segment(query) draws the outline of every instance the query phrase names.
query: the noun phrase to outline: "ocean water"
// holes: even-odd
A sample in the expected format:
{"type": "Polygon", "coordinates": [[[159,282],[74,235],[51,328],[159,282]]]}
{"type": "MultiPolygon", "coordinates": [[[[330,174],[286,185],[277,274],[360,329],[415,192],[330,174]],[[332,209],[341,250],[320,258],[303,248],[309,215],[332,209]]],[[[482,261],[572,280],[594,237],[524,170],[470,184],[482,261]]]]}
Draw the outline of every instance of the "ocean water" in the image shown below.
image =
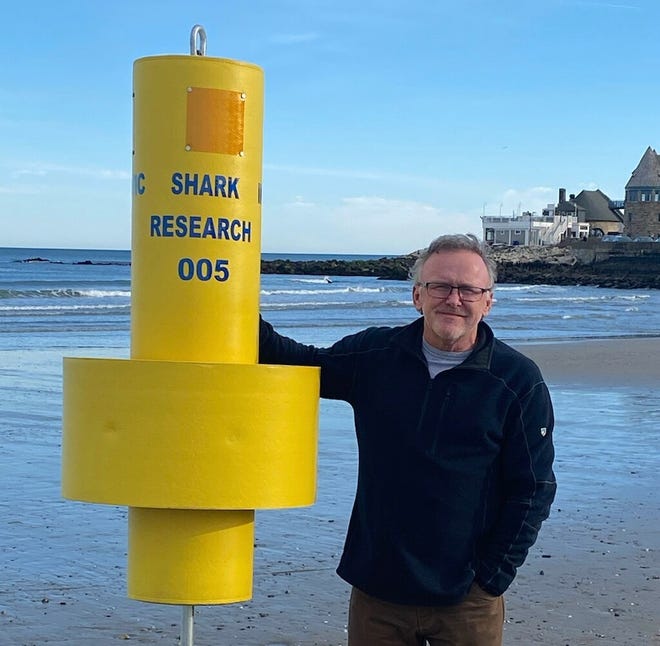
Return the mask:
{"type": "MultiPolygon", "coordinates": [[[[130,254],[126,251],[16,249],[0,249],[0,349],[49,349],[101,347],[126,352],[129,344],[130,310],[130,254]]],[[[510,342],[568,340],[658,335],[660,328],[660,292],[646,289],[624,290],[586,286],[498,285],[495,294],[495,305],[488,320],[499,337],[510,342]]],[[[395,325],[407,323],[416,315],[411,304],[411,282],[371,278],[332,276],[329,283],[323,277],[278,275],[264,275],[261,279],[261,311],[280,331],[304,342],[327,345],[344,335],[371,325],[395,325]]],[[[291,258],[307,259],[315,257],[292,254],[291,258]]]]}
{"type": "MultiPolygon", "coordinates": [[[[124,632],[141,643],[174,642],[179,613],[125,600],[126,509],[63,501],[60,491],[61,401],[62,356],[128,357],[130,318],[130,259],[128,251],[0,249],[0,491],[0,643],[113,644],[124,632]],[[139,617],[148,617],[157,628],[145,628],[139,617]],[[62,634],[62,622],[80,637],[62,634]],[[94,627],[94,642],[84,631],[94,627]]],[[[321,402],[318,501],[311,509],[258,512],[254,602],[201,618],[202,643],[261,644],[272,643],[343,644],[345,613],[330,612],[334,600],[346,592],[333,572],[340,553],[354,490],[356,462],[351,409],[341,402],[321,402]],[[291,603],[304,605],[306,614],[318,620],[313,637],[301,638],[311,620],[291,615],[291,603]],[[316,589],[312,599],[286,584],[293,572],[316,589]],[[242,630],[256,616],[252,628],[267,631],[249,640],[242,630]],[[289,628],[299,641],[282,637],[289,628]]],[[[660,397],[654,384],[645,389],[622,386],[604,391],[587,385],[581,392],[551,384],[557,415],[557,473],[560,484],[558,500],[564,519],[582,523],[582,510],[604,495],[608,501],[625,500],[631,491],[653,491],[660,463],[660,397]]],[[[660,336],[660,291],[602,289],[594,287],[499,285],[489,322],[499,337],[510,342],[559,341],[598,338],[616,342],[624,337],[660,336]]],[[[267,275],[261,277],[261,312],[281,332],[307,343],[324,345],[366,326],[405,324],[417,315],[410,303],[411,283],[370,278],[267,275]]],[[[622,518],[634,510],[610,501],[622,518]]]]}

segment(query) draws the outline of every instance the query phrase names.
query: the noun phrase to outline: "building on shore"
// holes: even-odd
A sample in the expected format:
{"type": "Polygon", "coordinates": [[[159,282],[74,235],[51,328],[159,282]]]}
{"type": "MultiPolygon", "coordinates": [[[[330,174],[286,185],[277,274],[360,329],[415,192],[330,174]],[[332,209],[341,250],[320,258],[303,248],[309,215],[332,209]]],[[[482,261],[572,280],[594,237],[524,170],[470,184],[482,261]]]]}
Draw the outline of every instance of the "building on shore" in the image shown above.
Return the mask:
{"type": "Polygon", "coordinates": [[[594,190],[583,190],[576,196],[571,195],[569,200],[576,204],[580,209],[584,211],[584,221],[589,224],[589,235],[598,237],[608,234],[616,234],[623,233],[624,229],[624,216],[621,210],[620,203],[612,201],[608,196],[598,189],[594,190]]]}
{"type": "Polygon", "coordinates": [[[630,236],[652,236],[656,237],[660,235],[660,156],[649,145],[625,187],[625,199],[624,203],[625,219],[625,233],[630,236]]]}
{"type": "Polygon", "coordinates": [[[576,201],[575,196],[571,194],[571,201],[565,201],[566,191],[562,187],[559,191],[559,202],[555,205],[549,203],[540,216],[532,212],[524,212],[520,215],[506,216],[482,216],[482,230],[483,240],[492,245],[510,245],[533,246],[554,245],[567,238],[580,238],[587,237],[590,232],[590,226],[586,219],[586,209],[576,201]]]}
{"type": "Polygon", "coordinates": [[[565,188],[560,188],[557,205],[548,204],[540,216],[532,212],[509,216],[482,216],[483,239],[489,244],[520,245],[527,246],[552,245],[571,238],[599,237],[608,234],[626,234],[631,237],[644,236],[660,238],[660,155],[649,145],[625,186],[625,200],[613,201],[600,190],[583,190],[577,195],[571,194],[567,201],[565,188]]]}

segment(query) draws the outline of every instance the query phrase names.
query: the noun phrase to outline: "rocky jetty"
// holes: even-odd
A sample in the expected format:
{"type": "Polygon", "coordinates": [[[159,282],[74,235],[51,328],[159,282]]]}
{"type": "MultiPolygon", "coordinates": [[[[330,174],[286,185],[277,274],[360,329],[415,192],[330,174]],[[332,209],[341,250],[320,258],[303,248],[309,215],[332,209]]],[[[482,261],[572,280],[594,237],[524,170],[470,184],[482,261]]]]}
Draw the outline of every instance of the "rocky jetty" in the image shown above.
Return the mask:
{"type": "MultiPolygon", "coordinates": [[[[660,289],[660,243],[603,243],[597,240],[583,242],[573,241],[550,247],[499,247],[492,250],[491,254],[498,267],[498,283],[577,285],[591,285],[620,288],[651,288],[660,289]]],[[[369,276],[384,279],[405,280],[417,256],[416,252],[404,256],[386,257],[375,260],[356,260],[294,261],[284,260],[262,261],[261,270],[263,274],[296,274],[338,276],[369,276]]]]}
{"type": "Polygon", "coordinates": [[[571,285],[589,285],[618,288],[651,288],[660,289],[660,243],[605,243],[594,240],[589,242],[571,241],[557,246],[532,248],[518,247],[495,249],[492,255],[498,266],[498,283],[571,285]]]}
{"type": "Polygon", "coordinates": [[[368,276],[382,279],[407,280],[409,270],[416,258],[416,253],[403,256],[387,257],[370,260],[311,260],[299,261],[283,260],[261,261],[261,274],[299,274],[329,276],[368,276]]]}

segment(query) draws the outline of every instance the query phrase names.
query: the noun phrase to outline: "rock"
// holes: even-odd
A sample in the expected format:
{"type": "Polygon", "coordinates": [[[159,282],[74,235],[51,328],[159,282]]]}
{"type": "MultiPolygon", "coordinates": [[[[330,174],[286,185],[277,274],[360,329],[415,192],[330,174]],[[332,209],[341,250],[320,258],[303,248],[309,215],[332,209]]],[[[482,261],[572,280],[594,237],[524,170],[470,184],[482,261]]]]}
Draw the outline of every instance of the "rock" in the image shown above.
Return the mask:
{"type": "MultiPolygon", "coordinates": [[[[633,243],[605,243],[596,240],[587,242],[571,241],[554,246],[540,247],[529,247],[519,246],[494,248],[490,255],[498,265],[498,283],[571,285],[591,285],[620,288],[660,288],[660,243],[645,245],[633,243]]],[[[299,261],[283,260],[261,261],[261,274],[285,274],[335,276],[369,276],[381,279],[406,280],[419,251],[402,256],[381,258],[374,260],[319,260],[299,261]]]]}
{"type": "Polygon", "coordinates": [[[609,244],[596,241],[593,247],[581,247],[579,242],[564,246],[547,247],[521,252],[517,258],[509,252],[502,254],[495,252],[493,256],[498,265],[498,282],[503,283],[567,285],[591,285],[603,287],[626,288],[660,288],[660,246],[651,253],[641,247],[619,243],[609,244]]]}
{"type": "Polygon", "coordinates": [[[261,274],[282,274],[334,276],[369,276],[383,279],[404,280],[408,279],[408,271],[415,261],[416,255],[411,254],[404,256],[388,257],[372,260],[313,260],[299,261],[283,260],[261,261],[261,274]]]}

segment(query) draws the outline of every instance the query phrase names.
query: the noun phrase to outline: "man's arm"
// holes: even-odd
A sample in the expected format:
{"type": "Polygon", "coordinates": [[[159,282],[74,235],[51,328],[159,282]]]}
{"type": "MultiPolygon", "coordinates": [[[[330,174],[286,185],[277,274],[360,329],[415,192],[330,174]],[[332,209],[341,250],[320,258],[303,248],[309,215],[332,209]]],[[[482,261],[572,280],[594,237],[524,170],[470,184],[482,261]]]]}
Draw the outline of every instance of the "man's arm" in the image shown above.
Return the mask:
{"type": "Polygon", "coordinates": [[[315,346],[302,344],[288,337],[281,335],[275,331],[272,325],[260,317],[259,326],[259,362],[263,364],[301,365],[314,366],[320,366],[318,350],[315,346]]]}
{"type": "Polygon", "coordinates": [[[553,409],[547,388],[543,382],[538,382],[529,393],[520,399],[519,406],[510,412],[515,419],[509,419],[502,453],[501,472],[504,501],[497,521],[480,553],[476,569],[476,582],[490,594],[500,595],[507,589],[515,577],[517,569],[524,561],[530,548],[535,542],[542,523],[548,516],[556,491],[556,482],[552,468],[554,453],[552,437],[554,422],[553,409]]]}
{"type": "Polygon", "coordinates": [[[263,364],[267,363],[288,365],[317,366],[321,368],[320,396],[325,398],[351,401],[351,393],[355,376],[354,364],[355,348],[359,346],[359,340],[364,332],[344,338],[334,344],[329,348],[318,348],[312,345],[305,345],[276,332],[270,323],[266,322],[260,316],[259,341],[259,362],[263,364]]]}

